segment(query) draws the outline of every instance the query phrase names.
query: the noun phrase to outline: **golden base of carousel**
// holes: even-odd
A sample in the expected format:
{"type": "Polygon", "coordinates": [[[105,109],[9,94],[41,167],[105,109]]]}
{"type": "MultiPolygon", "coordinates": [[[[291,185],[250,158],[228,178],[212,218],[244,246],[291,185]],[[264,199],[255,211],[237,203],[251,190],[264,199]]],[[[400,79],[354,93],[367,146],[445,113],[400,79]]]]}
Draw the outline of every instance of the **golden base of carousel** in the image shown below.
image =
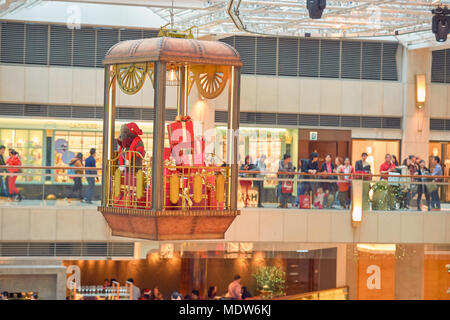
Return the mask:
{"type": "Polygon", "coordinates": [[[133,238],[153,240],[190,240],[213,239],[223,239],[226,231],[234,220],[236,216],[240,214],[240,210],[168,210],[156,211],[140,209],[111,207],[98,207],[98,211],[102,213],[112,231],[112,235],[133,238]]]}

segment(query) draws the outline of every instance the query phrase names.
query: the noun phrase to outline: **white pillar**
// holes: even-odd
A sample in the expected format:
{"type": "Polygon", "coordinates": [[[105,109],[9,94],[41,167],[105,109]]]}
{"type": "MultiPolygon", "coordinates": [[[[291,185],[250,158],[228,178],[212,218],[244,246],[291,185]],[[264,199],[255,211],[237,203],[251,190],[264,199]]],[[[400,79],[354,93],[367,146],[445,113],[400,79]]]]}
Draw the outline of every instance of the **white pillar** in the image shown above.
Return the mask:
{"type": "Polygon", "coordinates": [[[347,285],[346,280],[346,276],[347,268],[346,270],[347,262],[347,245],[345,244],[338,244],[337,246],[336,267],[336,287],[342,287],[347,285]]]}
{"type": "Polygon", "coordinates": [[[429,136],[430,132],[429,130],[430,112],[429,112],[431,69],[431,54],[428,49],[412,50],[408,50],[404,47],[403,58],[403,70],[402,74],[403,90],[404,99],[403,100],[403,115],[402,124],[403,130],[401,151],[402,159],[406,158],[408,155],[413,154],[418,156],[422,159],[426,160],[428,166],[429,136]],[[419,74],[426,75],[427,89],[425,106],[421,109],[417,109],[415,97],[416,93],[415,82],[415,76],[419,74]]]}

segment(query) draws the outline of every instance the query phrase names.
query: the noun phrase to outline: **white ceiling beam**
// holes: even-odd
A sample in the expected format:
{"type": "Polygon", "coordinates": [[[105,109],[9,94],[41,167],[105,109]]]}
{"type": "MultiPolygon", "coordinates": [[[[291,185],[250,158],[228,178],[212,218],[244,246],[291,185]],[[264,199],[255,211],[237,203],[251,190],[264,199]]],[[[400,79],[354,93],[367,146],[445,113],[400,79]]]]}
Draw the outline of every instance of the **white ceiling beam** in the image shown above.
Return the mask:
{"type": "MultiPolygon", "coordinates": [[[[147,0],[45,0],[48,1],[63,2],[96,4],[113,5],[132,6],[136,6],[156,8],[172,8],[172,1],[166,0],[167,1],[147,0]]],[[[181,1],[177,0],[179,1],[174,1],[173,9],[185,9],[206,10],[202,4],[207,3],[203,0],[191,0],[181,1]]],[[[216,0],[216,1],[212,0],[214,2],[219,2],[216,0]]]]}

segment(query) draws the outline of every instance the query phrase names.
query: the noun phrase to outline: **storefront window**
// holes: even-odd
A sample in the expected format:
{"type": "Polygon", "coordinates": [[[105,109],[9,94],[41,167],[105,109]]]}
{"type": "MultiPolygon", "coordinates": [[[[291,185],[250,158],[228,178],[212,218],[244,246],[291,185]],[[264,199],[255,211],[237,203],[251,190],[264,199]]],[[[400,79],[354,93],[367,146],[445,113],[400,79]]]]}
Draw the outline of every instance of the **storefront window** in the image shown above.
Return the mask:
{"type": "MultiPolygon", "coordinates": [[[[434,156],[438,156],[440,158],[443,175],[449,175],[450,161],[450,142],[429,142],[429,157],[428,161],[430,170],[434,170],[432,159],[434,156]]],[[[450,194],[448,191],[449,187],[446,185],[442,185],[440,189],[440,199],[447,202],[450,201],[450,194]]]]}
{"type": "Polygon", "coordinates": [[[352,159],[355,166],[356,161],[361,160],[361,154],[365,151],[368,155],[367,162],[369,162],[371,166],[371,170],[373,174],[378,174],[381,172],[379,170],[380,166],[384,161],[385,155],[388,153],[396,156],[400,165],[402,160],[399,157],[399,150],[400,142],[397,140],[372,140],[352,139],[352,159]]]}
{"type": "MultiPolygon", "coordinates": [[[[8,149],[15,149],[19,154],[22,164],[22,165],[33,166],[43,166],[43,130],[27,130],[5,129],[0,129],[0,145],[4,145],[8,149]]],[[[24,175],[17,178],[17,182],[38,182],[42,180],[41,176],[24,175]]],[[[24,169],[23,174],[32,173],[36,173],[36,171],[31,169],[24,169]]]]}
{"type": "MultiPolygon", "coordinates": [[[[54,162],[55,166],[68,166],[71,160],[77,153],[81,152],[83,155],[83,159],[89,158],[89,152],[91,148],[96,148],[96,167],[102,167],[102,156],[103,134],[102,132],[93,132],[71,131],[55,131],[55,138],[54,136],[55,145],[54,162]]],[[[57,174],[62,174],[55,177],[55,182],[70,182],[66,174],[66,170],[55,170],[57,174]]]]}
{"type": "Polygon", "coordinates": [[[448,173],[448,169],[450,166],[450,143],[448,142],[430,142],[429,145],[429,157],[428,161],[430,169],[434,168],[433,164],[432,159],[435,155],[439,157],[441,161],[441,165],[443,169],[443,172],[446,176],[448,173]]]}

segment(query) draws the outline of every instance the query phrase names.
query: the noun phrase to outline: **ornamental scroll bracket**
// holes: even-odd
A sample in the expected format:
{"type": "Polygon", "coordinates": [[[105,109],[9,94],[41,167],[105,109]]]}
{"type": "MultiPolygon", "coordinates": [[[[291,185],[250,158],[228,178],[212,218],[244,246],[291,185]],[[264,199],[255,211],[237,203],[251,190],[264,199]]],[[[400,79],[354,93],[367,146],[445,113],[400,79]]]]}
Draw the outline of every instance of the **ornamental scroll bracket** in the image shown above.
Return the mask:
{"type": "Polygon", "coordinates": [[[154,87],[154,63],[148,63],[147,66],[147,74],[152,83],[153,89],[154,87]]]}
{"type": "Polygon", "coordinates": [[[111,67],[109,71],[109,77],[108,84],[108,88],[110,88],[113,82],[114,80],[115,82],[116,74],[116,70],[115,66],[113,67],[111,67]]]}

